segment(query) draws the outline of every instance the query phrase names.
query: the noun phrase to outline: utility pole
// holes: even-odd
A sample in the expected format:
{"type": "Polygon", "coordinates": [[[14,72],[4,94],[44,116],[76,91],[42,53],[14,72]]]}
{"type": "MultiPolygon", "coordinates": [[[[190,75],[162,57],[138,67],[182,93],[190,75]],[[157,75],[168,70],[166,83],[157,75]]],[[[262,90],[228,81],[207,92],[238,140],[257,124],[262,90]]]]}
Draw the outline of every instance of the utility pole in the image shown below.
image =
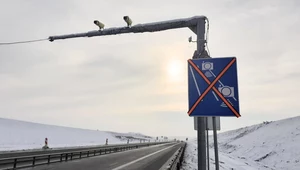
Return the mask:
{"type": "Polygon", "coordinates": [[[207,170],[210,170],[210,164],[209,160],[210,162],[209,151],[209,130],[207,126],[208,126],[208,117],[206,117],[206,129],[207,127],[206,131],[206,135],[207,139],[206,137],[207,141],[206,140],[207,144],[207,170]]]}
{"type": "Polygon", "coordinates": [[[216,170],[219,170],[219,162],[218,149],[217,134],[216,119],[216,117],[211,118],[213,119],[213,129],[214,143],[215,159],[215,164],[216,170]]]}
{"type": "MultiPolygon", "coordinates": [[[[198,156],[198,170],[206,170],[206,136],[205,132],[206,128],[206,118],[204,117],[197,117],[197,128],[198,156]]],[[[205,52],[205,20],[198,20],[197,27],[197,50],[196,55],[193,56],[193,59],[200,58],[205,58],[207,57],[205,52]]]]}

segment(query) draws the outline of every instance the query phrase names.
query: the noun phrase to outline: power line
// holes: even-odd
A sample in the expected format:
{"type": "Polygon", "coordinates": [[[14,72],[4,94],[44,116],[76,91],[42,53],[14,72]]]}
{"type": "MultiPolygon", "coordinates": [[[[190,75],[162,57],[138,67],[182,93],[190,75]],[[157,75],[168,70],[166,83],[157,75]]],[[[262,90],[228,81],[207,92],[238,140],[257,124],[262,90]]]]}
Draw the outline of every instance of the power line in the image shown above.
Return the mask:
{"type": "Polygon", "coordinates": [[[45,38],[43,39],[39,39],[31,40],[23,41],[9,42],[5,42],[1,43],[0,41],[0,45],[11,45],[25,43],[30,43],[34,42],[43,41],[49,40],[49,38],[45,38]]]}

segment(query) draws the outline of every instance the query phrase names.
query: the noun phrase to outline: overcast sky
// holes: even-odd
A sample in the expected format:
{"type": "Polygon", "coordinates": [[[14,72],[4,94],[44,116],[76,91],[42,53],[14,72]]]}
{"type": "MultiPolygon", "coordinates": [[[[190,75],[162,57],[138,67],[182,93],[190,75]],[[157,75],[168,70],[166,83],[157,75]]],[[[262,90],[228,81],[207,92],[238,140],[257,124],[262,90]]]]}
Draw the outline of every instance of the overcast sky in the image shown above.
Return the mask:
{"type": "MultiPolygon", "coordinates": [[[[74,39],[5,46],[0,46],[0,117],[57,125],[123,132],[139,132],[150,135],[197,136],[193,129],[193,119],[187,115],[188,107],[187,84],[187,59],[192,57],[196,44],[187,42],[189,36],[197,37],[188,29],[178,29],[163,32],[74,39]]],[[[268,120],[276,120],[299,115],[300,73],[299,45],[300,33],[300,0],[290,0],[243,1],[237,0],[211,1],[190,0],[146,1],[88,0],[54,0],[50,1],[26,0],[0,2],[0,42],[6,42],[31,39],[47,38],[47,36],[90,31],[98,28],[92,22],[97,19],[105,23],[106,28],[124,26],[123,15],[129,15],[135,24],[204,15],[210,19],[209,46],[211,57],[237,56],[238,66],[240,108],[241,118],[222,118],[221,127],[223,131],[250,125],[268,120]]]]}

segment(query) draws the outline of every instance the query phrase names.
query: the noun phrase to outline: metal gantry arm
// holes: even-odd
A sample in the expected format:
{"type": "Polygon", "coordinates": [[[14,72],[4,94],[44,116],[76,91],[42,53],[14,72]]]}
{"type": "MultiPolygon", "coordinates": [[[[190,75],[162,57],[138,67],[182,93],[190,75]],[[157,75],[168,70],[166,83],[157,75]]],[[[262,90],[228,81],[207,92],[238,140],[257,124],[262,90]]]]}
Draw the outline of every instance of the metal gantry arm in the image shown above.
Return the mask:
{"type": "Polygon", "coordinates": [[[200,21],[202,23],[200,24],[205,24],[205,20],[208,19],[204,16],[197,16],[193,17],[187,18],[173,20],[169,20],[160,22],[156,22],[143,24],[139,24],[129,27],[123,27],[109,28],[101,30],[89,31],[90,32],[80,33],[68,34],[64,35],[50,36],[49,39],[51,41],[62,39],[76,38],[83,37],[88,37],[101,36],[112,35],[130,33],[135,33],[154,32],[163,31],[165,30],[182,28],[187,27],[191,29],[196,35],[197,33],[197,26],[200,21]]]}

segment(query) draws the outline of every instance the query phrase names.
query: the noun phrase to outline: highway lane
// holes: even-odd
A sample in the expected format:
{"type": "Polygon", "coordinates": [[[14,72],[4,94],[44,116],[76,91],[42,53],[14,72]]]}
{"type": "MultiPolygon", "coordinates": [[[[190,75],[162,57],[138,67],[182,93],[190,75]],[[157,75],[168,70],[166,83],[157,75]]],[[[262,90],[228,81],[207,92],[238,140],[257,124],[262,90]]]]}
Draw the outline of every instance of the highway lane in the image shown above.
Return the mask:
{"type": "Polygon", "coordinates": [[[150,143],[139,143],[123,144],[119,144],[101,145],[90,146],[74,147],[70,147],[56,148],[43,150],[43,149],[28,150],[22,151],[7,151],[5,152],[1,151],[0,154],[0,159],[3,158],[17,157],[24,156],[39,155],[46,154],[50,154],[66,152],[73,152],[77,151],[88,150],[104,148],[120,146],[138,145],[143,144],[147,145],[148,144],[153,144],[157,142],[152,142],[150,143]]]}
{"type": "Polygon", "coordinates": [[[161,168],[165,163],[175,152],[177,150],[184,144],[182,143],[170,143],[166,144],[158,145],[144,148],[115,153],[88,158],[80,160],[76,160],[68,162],[56,163],[48,165],[34,167],[32,168],[27,168],[27,170],[142,170],[140,169],[147,170],[157,170],[161,168]]]}

